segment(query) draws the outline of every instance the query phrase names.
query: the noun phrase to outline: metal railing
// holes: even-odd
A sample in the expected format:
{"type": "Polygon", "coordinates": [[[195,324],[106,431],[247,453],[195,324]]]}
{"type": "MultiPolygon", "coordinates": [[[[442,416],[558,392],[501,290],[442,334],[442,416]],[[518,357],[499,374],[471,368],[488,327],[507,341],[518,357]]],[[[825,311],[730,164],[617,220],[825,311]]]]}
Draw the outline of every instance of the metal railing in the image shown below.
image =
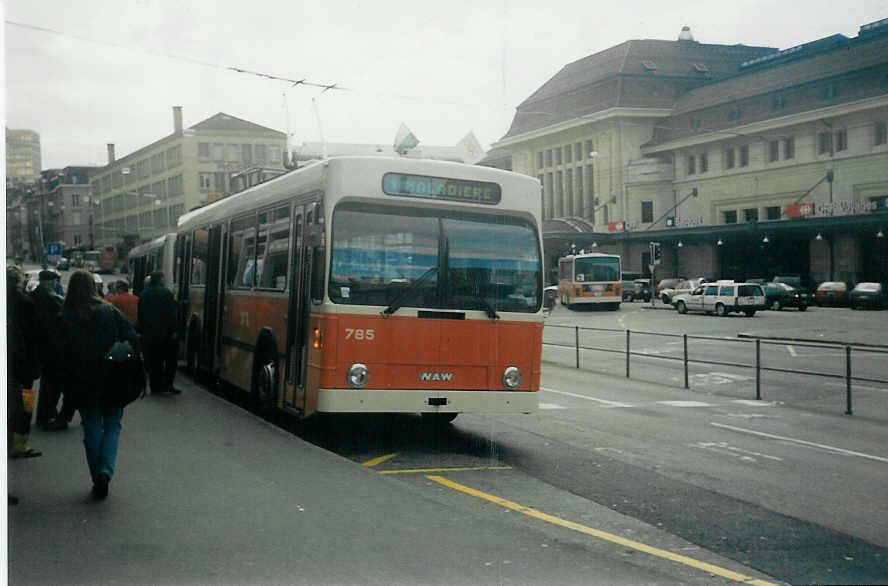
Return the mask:
{"type": "Polygon", "coordinates": [[[888,384],[887,379],[852,376],[852,352],[888,355],[888,346],[791,341],[792,346],[822,349],[844,349],[845,370],[843,374],[763,366],[761,359],[761,345],[783,346],[787,344],[786,340],[781,341],[757,338],[729,338],[710,336],[663,333],[624,329],[570,326],[547,324],[546,328],[574,329],[574,345],[543,341],[543,346],[549,346],[575,349],[575,368],[580,369],[580,350],[587,350],[623,354],[625,358],[625,376],[630,379],[632,355],[649,359],[672,361],[682,361],[684,373],[684,388],[689,389],[689,364],[700,364],[755,369],[755,378],[756,400],[761,400],[761,372],[765,371],[842,379],[846,381],[846,414],[852,415],[852,381],[888,384]],[[755,350],[755,364],[689,358],[688,340],[705,340],[725,343],[754,344],[755,350]],[[632,351],[631,334],[682,339],[683,355],[679,357],[632,351]],[[580,331],[619,333],[625,332],[625,344],[624,348],[587,346],[580,344],[580,331]]]}

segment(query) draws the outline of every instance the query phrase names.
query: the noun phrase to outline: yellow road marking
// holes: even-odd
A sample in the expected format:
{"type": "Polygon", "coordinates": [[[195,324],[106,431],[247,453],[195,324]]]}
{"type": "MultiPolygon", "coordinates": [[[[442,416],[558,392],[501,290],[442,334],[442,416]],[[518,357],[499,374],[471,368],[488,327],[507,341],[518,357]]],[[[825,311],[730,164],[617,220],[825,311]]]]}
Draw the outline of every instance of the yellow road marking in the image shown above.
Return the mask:
{"type": "Polygon", "coordinates": [[[610,542],[655,556],[685,565],[742,583],[758,586],[777,586],[772,583],[741,574],[737,572],[631,540],[584,525],[556,517],[493,495],[482,492],[449,480],[440,476],[427,475],[426,478],[448,487],[519,512],[528,516],[599,538],[610,542]]]}
{"type": "Polygon", "coordinates": [[[792,357],[797,357],[797,354],[792,345],[787,345],[787,348],[792,357]]]}
{"type": "Polygon", "coordinates": [[[392,453],[372,459],[362,464],[362,466],[367,467],[373,467],[379,464],[389,460],[397,456],[399,453],[392,453]]]}
{"type": "Polygon", "coordinates": [[[464,467],[442,468],[407,469],[397,470],[387,470],[381,471],[378,473],[387,475],[398,474],[425,473],[442,472],[482,471],[485,470],[511,470],[512,466],[478,466],[474,467],[464,467]]]}

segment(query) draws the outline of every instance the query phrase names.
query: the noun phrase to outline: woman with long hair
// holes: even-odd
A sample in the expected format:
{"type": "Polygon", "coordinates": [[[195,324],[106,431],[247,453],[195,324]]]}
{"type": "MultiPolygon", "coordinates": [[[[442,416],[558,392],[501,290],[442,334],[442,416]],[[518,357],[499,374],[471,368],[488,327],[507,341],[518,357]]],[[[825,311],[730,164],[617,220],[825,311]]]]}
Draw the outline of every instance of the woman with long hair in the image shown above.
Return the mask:
{"type": "Polygon", "coordinates": [[[92,495],[99,500],[107,498],[109,483],[114,473],[123,409],[112,405],[108,398],[114,391],[106,375],[105,356],[116,341],[128,340],[138,353],[138,337],[128,320],[121,315],[118,310],[98,296],[93,276],[85,270],[79,270],[71,275],[62,312],[65,334],[64,345],[68,366],[68,384],[81,415],[87,461],[93,482],[92,495]]]}

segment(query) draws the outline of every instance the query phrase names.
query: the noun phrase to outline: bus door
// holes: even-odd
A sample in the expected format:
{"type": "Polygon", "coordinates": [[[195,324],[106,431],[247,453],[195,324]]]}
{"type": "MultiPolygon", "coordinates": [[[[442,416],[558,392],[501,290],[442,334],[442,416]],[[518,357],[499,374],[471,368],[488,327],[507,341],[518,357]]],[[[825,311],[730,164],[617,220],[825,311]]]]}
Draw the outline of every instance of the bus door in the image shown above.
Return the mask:
{"type": "Polygon", "coordinates": [[[305,365],[307,354],[307,314],[306,310],[308,282],[307,277],[308,266],[307,259],[309,253],[305,237],[305,206],[295,205],[293,212],[293,251],[291,264],[290,291],[287,317],[287,345],[286,382],[295,388],[293,394],[284,396],[285,407],[294,408],[304,413],[306,400],[305,385],[305,365]]]}
{"type": "Polygon", "coordinates": [[[219,314],[221,287],[221,264],[223,260],[222,249],[224,226],[216,225],[209,228],[208,239],[206,285],[203,322],[204,326],[201,347],[201,368],[214,375],[218,366],[219,336],[220,323],[219,314]]]}
{"type": "Polygon", "coordinates": [[[177,295],[178,307],[178,330],[180,345],[184,344],[186,336],[186,329],[188,325],[189,313],[189,285],[188,281],[189,273],[188,267],[190,263],[191,234],[180,234],[176,241],[176,249],[174,270],[175,276],[175,280],[178,285],[177,295]]]}

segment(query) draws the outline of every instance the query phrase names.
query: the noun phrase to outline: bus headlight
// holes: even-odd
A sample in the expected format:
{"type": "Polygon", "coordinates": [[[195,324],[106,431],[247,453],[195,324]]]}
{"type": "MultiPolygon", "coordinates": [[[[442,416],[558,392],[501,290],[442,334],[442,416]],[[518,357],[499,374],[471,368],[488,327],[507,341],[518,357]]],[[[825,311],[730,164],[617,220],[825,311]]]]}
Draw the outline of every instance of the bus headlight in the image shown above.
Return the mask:
{"type": "Polygon", "coordinates": [[[514,390],[520,386],[522,380],[522,376],[520,371],[517,367],[509,366],[505,370],[502,376],[502,382],[504,387],[508,390],[514,390]]]}
{"type": "Polygon", "coordinates": [[[357,389],[362,388],[368,383],[370,376],[369,370],[366,365],[359,363],[355,363],[347,370],[347,383],[353,388],[357,389]]]}

